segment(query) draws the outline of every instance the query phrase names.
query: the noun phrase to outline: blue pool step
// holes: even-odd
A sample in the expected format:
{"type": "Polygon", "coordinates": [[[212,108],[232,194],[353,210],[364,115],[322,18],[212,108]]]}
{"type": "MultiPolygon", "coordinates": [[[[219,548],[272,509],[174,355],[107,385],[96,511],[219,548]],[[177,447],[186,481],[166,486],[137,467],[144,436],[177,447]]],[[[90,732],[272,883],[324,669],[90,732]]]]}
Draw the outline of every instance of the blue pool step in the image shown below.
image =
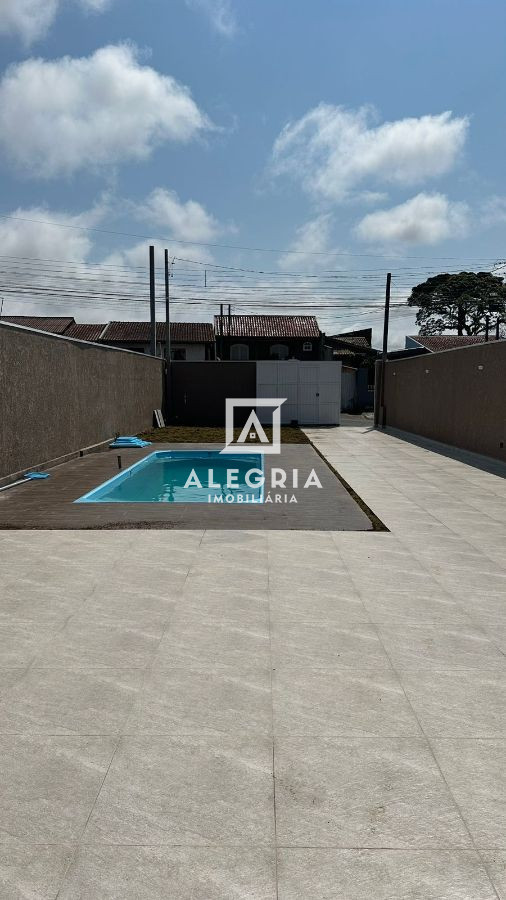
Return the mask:
{"type": "Polygon", "coordinates": [[[139,448],[143,448],[151,445],[151,442],[142,440],[142,439],[135,436],[118,436],[114,442],[110,444],[110,448],[129,447],[139,448]]]}

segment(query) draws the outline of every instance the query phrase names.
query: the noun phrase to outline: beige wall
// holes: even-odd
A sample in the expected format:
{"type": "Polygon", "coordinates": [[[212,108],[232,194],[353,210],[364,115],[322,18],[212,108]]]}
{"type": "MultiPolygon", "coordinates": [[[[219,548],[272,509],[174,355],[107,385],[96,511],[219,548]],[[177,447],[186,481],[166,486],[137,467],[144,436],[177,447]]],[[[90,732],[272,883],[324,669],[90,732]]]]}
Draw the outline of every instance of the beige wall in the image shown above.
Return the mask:
{"type": "Polygon", "coordinates": [[[427,437],[450,445],[506,461],[506,340],[387,362],[386,368],[385,395],[386,425],[427,437]]]}
{"type": "Polygon", "coordinates": [[[20,327],[0,323],[0,477],[34,466],[108,439],[117,432],[125,434],[134,433],[151,426],[153,409],[162,407],[162,361],[148,356],[63,338],[20,327]]]}

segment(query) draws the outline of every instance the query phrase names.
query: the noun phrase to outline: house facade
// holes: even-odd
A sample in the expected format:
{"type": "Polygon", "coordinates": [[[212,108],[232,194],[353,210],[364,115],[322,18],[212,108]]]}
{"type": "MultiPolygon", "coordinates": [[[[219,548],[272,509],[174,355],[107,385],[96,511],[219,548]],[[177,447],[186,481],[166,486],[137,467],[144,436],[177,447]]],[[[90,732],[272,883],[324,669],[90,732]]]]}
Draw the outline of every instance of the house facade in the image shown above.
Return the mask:
{"type": "Polygon", "coordinates": [[[244,361],[253,360],[274,360],[295,359],[306,361],[324,359],[324,337],[320,330],[315,316],[265,315],[215,315],[214,324],[217,357],[222,360],[244,361]]]}
{"type": "MultiPolygon", "coordinates": [[[[215,358],[215,341],[212,323],[180,322],[170,322],[171,346],[171,360],[200,361],[211,360],[215,358]]],[[[99,338],[99,343],[139,352],[150,353],[151,348],[150,339],[151,332],[149,321],[138,322],[134,321],[110,321],[99,338]]],[[[156,322],[156,355],[163,356],[165,351],[166,324],[162,322],[156,322]]]]}

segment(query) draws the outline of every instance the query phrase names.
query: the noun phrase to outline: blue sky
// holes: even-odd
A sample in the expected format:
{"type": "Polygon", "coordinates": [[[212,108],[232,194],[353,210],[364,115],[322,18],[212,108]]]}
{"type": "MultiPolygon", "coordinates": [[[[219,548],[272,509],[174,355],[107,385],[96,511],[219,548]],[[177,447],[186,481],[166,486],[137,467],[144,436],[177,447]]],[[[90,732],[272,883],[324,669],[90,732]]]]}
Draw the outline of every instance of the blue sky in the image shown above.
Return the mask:
{"type": "MultiPolygon", "coordinates": [[[[506,189],[504,185],[506,6],[498,0],[417,0],[283,2],[275,0],[2,0],[0,7],[0,147],[1,211],[0,228],[4,257],[60,261],[60,268],[44,263],[48,287],[51,273],[80,273],[83,285],[93,285],[94,304],[80,296],[15,295],[11,261],[3,313],[66,311],[82,321],[146,317],[145,305],[100,294],[101,272],[126,276],[129,266],[144,266],[149,240],[134,235],[157,236],[177,259],[174,264],[175,314],[180,318],[209,319],[221,298],[239,313],[277,304],[280,312],[314,310],[328,333],[380,322],[380,315],[362,304],[381,302],[385,271],[394,272],[394,296],[399,300],[429,272],[489,267],[506,256],[506,189]],[[237,268],[271,272],[268,276],[235,272],[237,268]],[[212,266],[230,266],[226,277],[212,266]],[[269,253],[236,248],[270,248],[269,253]]],[[[393,342],[413,328],[413,319],[402,310],[393,316],[393,342]]]]}

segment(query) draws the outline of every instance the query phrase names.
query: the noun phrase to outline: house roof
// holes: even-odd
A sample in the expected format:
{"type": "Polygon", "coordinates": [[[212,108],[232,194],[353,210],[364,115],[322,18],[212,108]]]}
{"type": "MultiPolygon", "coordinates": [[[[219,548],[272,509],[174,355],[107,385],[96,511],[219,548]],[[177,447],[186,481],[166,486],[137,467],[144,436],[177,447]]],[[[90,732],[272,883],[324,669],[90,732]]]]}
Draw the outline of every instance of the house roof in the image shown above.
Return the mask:
{"type": "Polygon", "coordinates": [[[80,340],[95,342],[99,339],[106,326],[105,323],[100,324],[84,323],[74,323],[65,331],[65,336],[80,340]]]}
{"type": "Polygon", "coordinates": [[[215,325],[216,335],[238,338],[320,338],[320,330],[315,316],[265,315],[233,315],[229,317],[225,316],[215,316],[215,325]]]}
{"type": "Polygon", "coordinates": [[[2,316],[1,320],[9,323],[18,325],[55,334],[64,334],[71,325],[75,323],[73,317],[33,316],[2,316]]]}
{"type": "Polygon", "coordinates": [[[334,335],[327,338],[333,340],[351,347],[356,347],[360,349],[371,349],[370,343],[365,336],[360,336],[334,335]]]}
{"type": "MultiPolygon", "coordinates": [[[[463,336],[452,334],[430,335],[419,335],[408,335],[409,338],[424,347],[431,352],[435,352],[483,343],[485,342],[485,334],[472,336],[464,335],[463,336]]],[[[489,335],[489,341],[496,341],[495,335],[489,335]]]]}
{"type": "MultiPolygon", "coordinates": [[[[111,341],[116,342],[148,343],[150,339],[150,321],[110,321],[101,337],[101,342],[107,343],[111,341]]],[[[175,343],[214,343],[214,331],[211,323],[182,322],[170,322],[171,341],[175,343]]],[[[157,341],[165,341],[166,325],[162,322],[156,322],[157,341]]]]}

